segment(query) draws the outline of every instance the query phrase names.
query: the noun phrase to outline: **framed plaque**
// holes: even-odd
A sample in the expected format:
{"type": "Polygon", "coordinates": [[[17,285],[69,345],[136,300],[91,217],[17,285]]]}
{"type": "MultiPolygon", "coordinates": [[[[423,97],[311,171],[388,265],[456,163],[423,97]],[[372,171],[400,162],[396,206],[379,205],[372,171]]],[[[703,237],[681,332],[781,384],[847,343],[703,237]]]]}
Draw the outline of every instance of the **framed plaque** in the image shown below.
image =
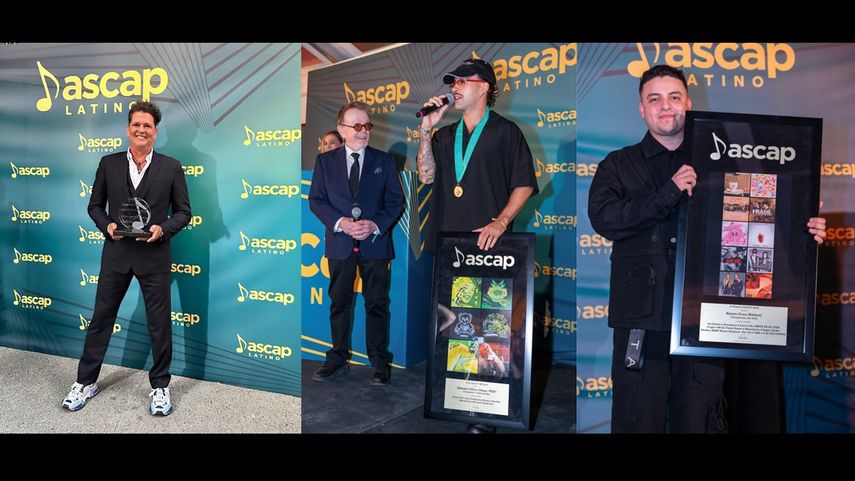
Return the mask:
{"type": "Polygon", "coordinates": [[[813,359],[817,246],[806,225],[809,218],[818,216],[820,183],[822,119],[688,111],[686,121],[684,145],[699,179],[688,202],[683,205],[680,214],[672,324],[671,354],[809,362],[813,359]]]}
{"type": "Polygon", "coordinates": [[[530,399],[533,299],[534,233],[507,233],[501,236],[495,247],[485,252],[477,247],[478,233],[455,233],[443,232],[438,235],[434,261],[430,319],[429,348],[425,395],[425,417],[522,429],[530,429],[530,399]]]}

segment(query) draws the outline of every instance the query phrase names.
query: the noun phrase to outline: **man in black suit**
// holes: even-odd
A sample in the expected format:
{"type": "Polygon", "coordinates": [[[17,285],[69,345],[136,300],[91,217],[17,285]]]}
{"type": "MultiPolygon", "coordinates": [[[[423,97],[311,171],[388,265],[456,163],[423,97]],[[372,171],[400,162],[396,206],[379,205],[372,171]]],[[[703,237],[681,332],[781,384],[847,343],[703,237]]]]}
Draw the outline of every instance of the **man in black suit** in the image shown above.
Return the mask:
{"type": "Polygon", "coordinates": [[[361,102],[352,102],[342,107],[338,115],[338,131],[344,139],[345,145],[317,156],[309,197],[310,209],[325,224],[325,255],[329,259],[330,277],[330,315],[332,348],[326,352],[326,363],[314,373],[313,380],[326,382],[348,373],[353,319],[353,288],[358,266],[363,285],[366,314],[366,335],[367,353],[372,365],[370,385],[389,385],[392,354],[388,351],[389,335],[389,290],[391,278],[389,263],[393,257],[392,230],[403,209],[403,193],[396,163],[390,154],[368,146],[371,127],[369,106],[361,102]],[[357,216],[353,210],[358,207],[362,213],[357,216]]]}
{"type": "Polygon", "coordinates": [[[152,415],[170,415],[172,408],[169,387],[170,378],[169,369],[172,357],[171,306],[170,286],[171,280],[171,260],[169,240],[189,223],[191,211],[187,185],[180,162],[174,158],[152,151],[162,113],[154,103],[140,101],[129,109],[127,133],[130,144],[128,151],[103,156],[97,171],[87,212],[105,236],[94,314],[87,332],[83,353],[79,362],[77,380],[61,405],[72,411],[80,410],[87,400],[100,392],[96,384],[120,305],[133,277],[137,278],[144,298],[152,349],[153,365],[149,376],[152,390],[149,396],[153,398],[149,410],[152,415]],[[129,238],[116,234],[123,201],[131,197],[143,198],[150,207],[150,218],[142,229],[152,234],[148,237],[129,238]]]}

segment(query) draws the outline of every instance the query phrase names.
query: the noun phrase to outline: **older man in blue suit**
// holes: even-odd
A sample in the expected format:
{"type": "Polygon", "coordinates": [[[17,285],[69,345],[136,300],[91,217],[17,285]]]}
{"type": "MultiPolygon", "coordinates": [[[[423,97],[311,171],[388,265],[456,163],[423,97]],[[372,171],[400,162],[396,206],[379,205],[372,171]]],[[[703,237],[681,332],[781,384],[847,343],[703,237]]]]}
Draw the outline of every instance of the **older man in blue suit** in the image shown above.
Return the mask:
{"type": "Polygon", "coordinates": [[[339,111],[337,129],[345,141],[345,145],[317,156],[309,197],[310,209],[325,224],[325,255],[329,259],[330,275],[330,320],[333,347],[327,351],[325,364],[314,373],[313,380],[327,382],[348,373],[353,319],[353,290],[357,267],[361,276],[365,301],[367,354],[372,365],[370,385],[389,385],[392,354],[388,351],[389,335],[389,291],[391,275],[389,262],[393,257],[392,230],[403,208],[403,192],[395,161],[390,154],[368,146],[372,126],[369,107],[361,102],[350,102],[339,111]]]}

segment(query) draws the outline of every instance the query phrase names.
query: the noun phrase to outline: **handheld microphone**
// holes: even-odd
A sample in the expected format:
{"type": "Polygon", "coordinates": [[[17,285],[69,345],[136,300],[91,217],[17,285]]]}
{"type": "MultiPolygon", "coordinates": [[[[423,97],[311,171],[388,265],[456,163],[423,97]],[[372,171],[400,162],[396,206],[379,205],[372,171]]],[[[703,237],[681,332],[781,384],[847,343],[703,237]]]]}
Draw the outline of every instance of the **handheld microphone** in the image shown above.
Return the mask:
{"type": "MultiPolygon", "coordinates": [[[[360,220],[362,213],[362,209],[358,206],[354,206],[351,213],[353,222],[356,222],[360,220]]],[[[360,252],[360,242],[357,238],[353,238],[353,252],[360,252]]]]}
{"type": "MultiPolygon", "coordinates": [[[[434,105],[431,105],[424,107],[416,113],[416,118],[420,118],[433,112],[441,108],[434,105]]],[[[454,95],[451,93],[446,93],[442,99],[442,106],[446,105],[454,101],[454,95]]]]}

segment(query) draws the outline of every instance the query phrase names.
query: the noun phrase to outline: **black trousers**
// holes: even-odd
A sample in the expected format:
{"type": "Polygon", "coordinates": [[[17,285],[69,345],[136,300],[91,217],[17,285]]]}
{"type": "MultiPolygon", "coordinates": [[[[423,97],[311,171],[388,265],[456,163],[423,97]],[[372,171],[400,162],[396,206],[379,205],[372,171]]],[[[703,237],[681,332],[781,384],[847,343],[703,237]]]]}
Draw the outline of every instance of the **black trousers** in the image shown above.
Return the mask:
{"type": "Polygon", "coordinates": [[[612,433],[710,433],[727,431],[723,382],[725,371],[723,359],[669,355],[670,332],[647,331],[645,335],[644,358],[643,369],[638,371],[626,369],[624,360],[630,329],[615,328],[612,367],[613,391],[612,418],[612,433]]]}
{"type": "Polygon", "coordinates": [[[99,277],[94,313],[86,335],[83,353],[79,362],[77,382],[87,385],[97,381],[109,343],[120,305],[134,276],[138,278],[145,303],[148,329],[151,341],[153,364],[149,377],[152,388],[168,387],[171,377],[169,372],[172,356],[172,333],[170,316],[171,304],[170,286],[171,272],[147,274],[121,273],[102,270],[99,277]]]}
{"type": "Polygon", "coordinates": [[[390,303],[389,292],[391,277],[388,259],[367,259],[356,253],[352,253],[346,260],[329,260],[331,278],[329,292],[331,301],[330,314],[331,331],[333,347],[326,354],[326,364],[336,366],[346,363],[350,356],[353,321],[354,294],[353,290],[358,265],[361,278],[366,314],[366,346],[369,359],[373,366],[385,366],[392,362],[392,354],[388,351],[389,337],[390,303]]]}

